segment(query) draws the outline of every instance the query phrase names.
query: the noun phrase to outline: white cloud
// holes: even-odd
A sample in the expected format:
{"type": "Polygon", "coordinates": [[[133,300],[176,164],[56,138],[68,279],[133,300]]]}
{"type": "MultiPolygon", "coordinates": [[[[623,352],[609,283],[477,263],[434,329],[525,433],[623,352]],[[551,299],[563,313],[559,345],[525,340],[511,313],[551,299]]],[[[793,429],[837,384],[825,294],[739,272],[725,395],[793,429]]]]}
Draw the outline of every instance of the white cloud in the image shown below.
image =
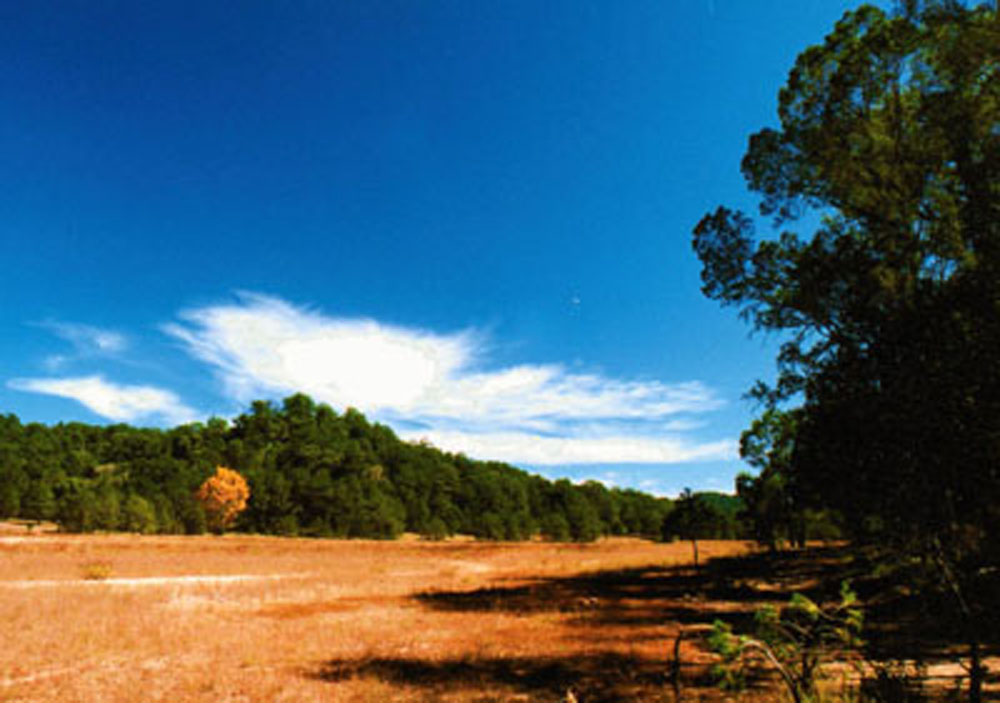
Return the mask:
{"type": "Polygon", "coordinates": [[[83,324],[49,321],[38,324],[43,328],[47,329],[72,344],[80,355],[112,355],[125,351],[128,345],[126,337],[120,333],[83,324]]]}
{"type": "Polygon", "coordinates": [[[277,299],[244,294],[244,304],[203,308],[183,313],[181,317],[190,325],[167,324],[165,331],[183,341],[192,355],[217,367],[230,393],[244,402],[260,394],[301,391],[338,406],[354,406],[370,412],[386,409],[413,412],[429,390],[443,385],[469,359],[475,345],[467,335],[440,336],[383,325],[370,320],[332,319],[293,307],[277,299]]]}
{"type": "Polygon", "coordinates": [[[83,324],[52,321],[50,320],[33,324],[47,330],[71,344],[74,350],[73,355],[61,354],[51,354],[44,359],[43,364],[48,371],[57,372],[75,361],[97,357],[115,357],[126,351],[129,345],[126,337],[118,332],[83,324]]]}
{"type": "Polygon", "coordinates": [[[445,334],[383,324],[374,320],[335,318],[267,296],[241,293],[237,302],[182,311],[179,322],[163,326],[164,331],[181,341],[190,354],[214,367],[228,395],[242,402],[300,391],[338,408],[353,406],[387,423],[419,425],[427,429],[401,433],[412,438],[426,438],[441,448],[483,458],[538,465],[619,462],[670,463],[733,457],[733,441],[698,442],[687,436],[699,425],[687,416],[712,410],[721,404],[711,391],[698,382],[671,384],[649,380],[621,380],[594,373],[572,373],[556,364],[488,368],[484,336],[473,329],[445,334]]]}
{"type": "Polygon", "coordinates": [[[527,463],[540,466],[629,463],[671,464],[710,460],[728,460],[737,458],[736,442],[726,440],[699,444],[677,438],[632,436],[587,437],[575,433],[564,436],[542,436],[521,432],[476,433],[447,431],[403,432],[404,438],[411,440],[426,440],[440,448],[478,458],[485,458],[514,463],[527,463]]]}
{"type": "Polygon", "coordinates": [[[12,379],[7,385],[16,390],[52,395],[76,400],[92,411],[111,420],[129,422],[158,416],[170,424],[182,424],[196,420],[196,413],[181,402],[175,394],[169,391],[149,386],[129,386],[119,385],[106,381],[99,375],[85,377],[63,378],[12,379]]]}

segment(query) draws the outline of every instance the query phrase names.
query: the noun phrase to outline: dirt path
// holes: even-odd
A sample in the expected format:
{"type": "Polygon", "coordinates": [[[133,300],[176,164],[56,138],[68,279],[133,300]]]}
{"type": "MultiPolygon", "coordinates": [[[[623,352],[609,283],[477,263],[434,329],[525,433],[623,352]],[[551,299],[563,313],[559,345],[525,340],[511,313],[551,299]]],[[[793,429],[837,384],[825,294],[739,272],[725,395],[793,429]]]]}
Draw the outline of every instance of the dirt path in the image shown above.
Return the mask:
{"type": "Polygon", "coordinates": [[[0,588],[6,587],[23,589],[32,588],[43,588],[69,586],[102,587],[112,586],[135,587],[169,585],[222,584],[245,582],[252,582],[306,578],[312,575],[305,573],[258,575],[205,575],[158,577],[56,580],[52,579],[40,580],[26,580],[0,581],[0,588]]]}

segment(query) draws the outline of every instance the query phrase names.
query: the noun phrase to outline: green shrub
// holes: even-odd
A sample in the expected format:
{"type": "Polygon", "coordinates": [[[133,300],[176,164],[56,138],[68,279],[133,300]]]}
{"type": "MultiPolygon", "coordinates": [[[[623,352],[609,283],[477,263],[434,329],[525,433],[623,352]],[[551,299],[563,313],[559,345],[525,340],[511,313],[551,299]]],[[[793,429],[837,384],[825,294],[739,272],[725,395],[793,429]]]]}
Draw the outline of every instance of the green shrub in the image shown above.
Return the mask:
{"type": "Polygon", "coordinates": [[[795,703],[809,703],[819,700],[816,685],[822,663],[857,649],[863,644],[860,635],[863,623],[863,615],[855,594],[846,581],[842,584],[839,603],[821,606],[802,594],[794,594],[785,607],[764,606],[755,613],[755,635],[736,635],[726,623],[717,620],[709,639],[709,646],[722,658],[714,671],[721,687],[731,689],[745,686],[748,666],[755,660],[749,655],[756,654],[756,661],[762,659],[778,673],[795,703]]]}

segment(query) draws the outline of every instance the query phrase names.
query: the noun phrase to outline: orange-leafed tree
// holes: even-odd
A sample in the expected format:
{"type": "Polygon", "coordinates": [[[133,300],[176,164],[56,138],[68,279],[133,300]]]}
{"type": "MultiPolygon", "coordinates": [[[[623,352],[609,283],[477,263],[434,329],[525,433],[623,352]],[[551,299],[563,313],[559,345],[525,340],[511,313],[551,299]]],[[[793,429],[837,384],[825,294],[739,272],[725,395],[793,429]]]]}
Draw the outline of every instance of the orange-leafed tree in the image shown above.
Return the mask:
{"type": "Polygon", "coordinates": [[[204,509],[208,526],[214,531],[222,531],[232,525],[239,513],[246,509],[250,494],[250,490],[246,480],[238,472],[220,465],[213,474],[201,485],[196,493],[196,497],[204,509]]]}

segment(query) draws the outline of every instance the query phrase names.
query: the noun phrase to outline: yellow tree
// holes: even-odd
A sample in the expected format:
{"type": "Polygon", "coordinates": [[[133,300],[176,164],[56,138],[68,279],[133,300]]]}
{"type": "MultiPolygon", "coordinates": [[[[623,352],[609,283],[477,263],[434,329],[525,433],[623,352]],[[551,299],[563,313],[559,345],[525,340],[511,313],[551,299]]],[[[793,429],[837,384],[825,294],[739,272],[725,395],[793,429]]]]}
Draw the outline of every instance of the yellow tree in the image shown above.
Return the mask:
{"type": "Polygon", "coordinates": [[[245,479],[237,472],[231,469],[219,466],[214,474],[205,481],[199,488],[196,495],[205,512],[209,528],[215,531],[221,531],[230,526],[238,515],[246,508],[250,494],[250,489],[245,479]]]}

